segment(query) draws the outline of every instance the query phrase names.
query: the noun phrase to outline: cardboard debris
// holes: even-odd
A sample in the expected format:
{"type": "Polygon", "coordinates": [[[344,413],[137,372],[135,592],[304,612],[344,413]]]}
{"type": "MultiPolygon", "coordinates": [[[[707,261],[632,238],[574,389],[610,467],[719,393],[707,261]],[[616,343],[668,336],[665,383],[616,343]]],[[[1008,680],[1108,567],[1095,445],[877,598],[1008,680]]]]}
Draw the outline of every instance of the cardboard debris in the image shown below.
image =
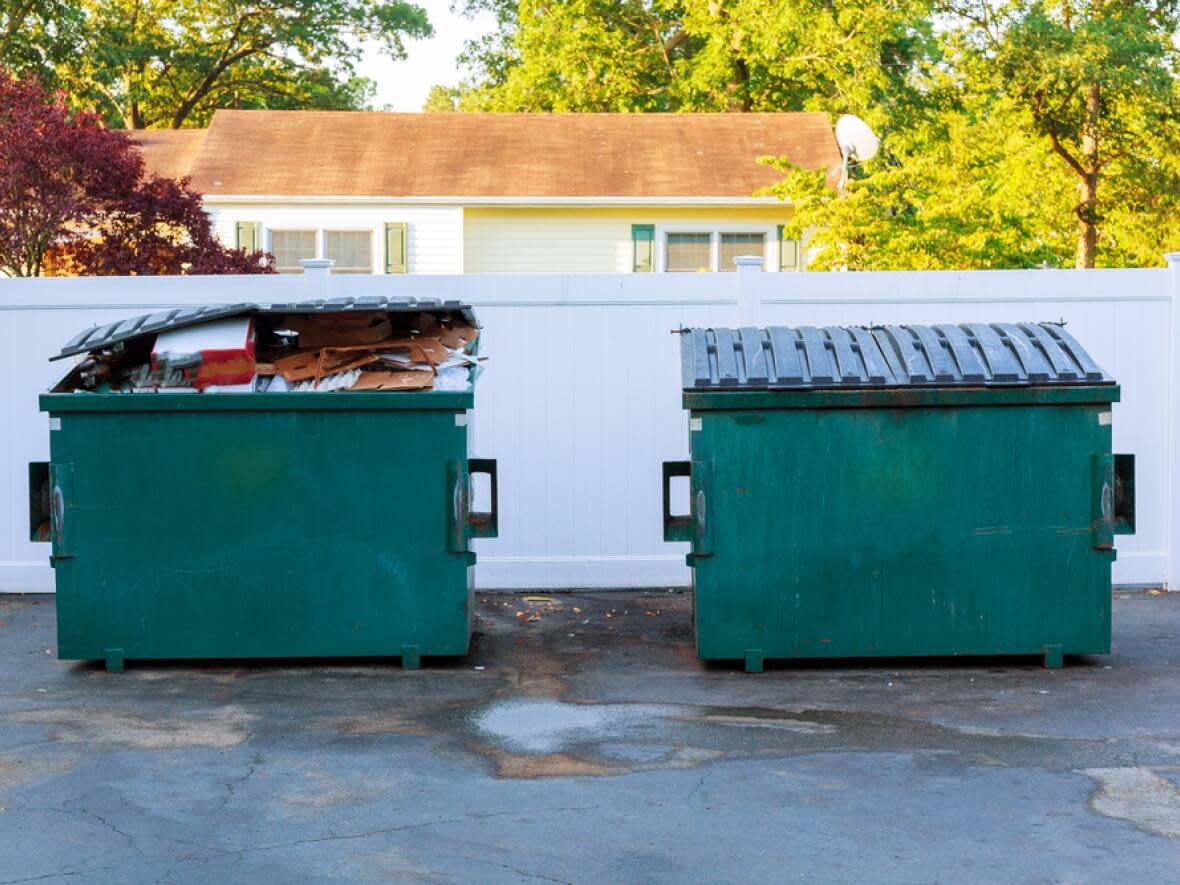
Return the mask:
{"type": "Polygon", "coordinates": [[[478,329],[469,325],[456,325],[449,329],[442,329],[438,335],[444,346],[453,350],[462,349],[476,341],[478,337],[478,329]]]}
{"type": "Polygon", "coordinates": [[[478,329],[469,323],[470,309],[425,309],[421,311],[334,311],[316,303],[317,312],[298,313],[266,312],[267,305],[257,308],[255,314],[224,317],[108,342],[79,358],[77,365],[56,385],[56,391],[89,390],[147,393],[164,392],[270,393],[348,391],[470,391],[472,380],[481,370],[481,358],[475,354],[478,329]]]}
{"type": "Polygon", "coordinates": [[[291,315],[284,317],[284,326],[298,334],[301,347],[308,348],[373,343],[389,338],[393,333],[390,319],[386,316],[372,313],[352,314],[336,314],[316,315],[291,315]]]}
{"type": "Polygon", "coordinates": [[[274,360],[275,369],[288,383],[314,378],[318,366],[319,356],[317,351],[304,351],[274,360]]]}
{"type": "Polygon", "coordinates": [[[355,391],[376,390],[386,391],[397,390],[419,390],[426,389],[432,386],[434,375],[429,371],[366,371],[360,373],[359,379],[348,389],[355,391]]]}

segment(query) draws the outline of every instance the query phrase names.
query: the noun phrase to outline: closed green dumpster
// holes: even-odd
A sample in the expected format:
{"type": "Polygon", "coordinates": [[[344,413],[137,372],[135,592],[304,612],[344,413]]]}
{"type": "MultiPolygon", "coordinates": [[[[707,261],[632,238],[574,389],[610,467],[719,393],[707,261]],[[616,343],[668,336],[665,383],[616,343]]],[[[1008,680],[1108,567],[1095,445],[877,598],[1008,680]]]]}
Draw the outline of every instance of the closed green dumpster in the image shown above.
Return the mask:
{"type": "MultiPolygon", "coordinates": [[[[468,412],[474,403],[474,372],[467,390],[200,393],[94,390],[43,394],[40,409],[49,413],[52,562],[56,573],[59,658],[104,659],[111,670],[132,659],[401,656],[404,667],[418,667],[421,656],[465,654],[473,622],[470,538],[496,536],[495,461],[468,458],[468,412]],[[481,471],[492,477],[491,511],[471,513],[471,475],[481,471]]],[[[452,303],[343,299],[292,305],[243,305],[207,311],[208,316],[252,315],[262,328],[282,317],[359,309],[392,316],[433,314],[476,323],[470,308],[452,303]]],[[[63,354],[129,347],[149,330],[196,322],[190,312],[172,311],[88,331],[63,354]]]]}
{"type": "Polygon", "coordinates": [[[1060,666],[1063,654],[1111,651],[1111,567],[1115,535],[1134,531],[1133,455],[1111,455],[1112,404],[1120,399],[1118,386],[1060,324],[975,324],[924,326],[695,329],[682,331],[683,404],[689,413],[691,461],[664,464],[664,534],[667,541],[691,541],[696,651],[701,660],[744,659],[747,670],[759,671],[764,659],[1041,654],[1047,666],[1060,666]],[[670,513],[671,483],[674,476],[691,477],[688,515],[670,513]]]}

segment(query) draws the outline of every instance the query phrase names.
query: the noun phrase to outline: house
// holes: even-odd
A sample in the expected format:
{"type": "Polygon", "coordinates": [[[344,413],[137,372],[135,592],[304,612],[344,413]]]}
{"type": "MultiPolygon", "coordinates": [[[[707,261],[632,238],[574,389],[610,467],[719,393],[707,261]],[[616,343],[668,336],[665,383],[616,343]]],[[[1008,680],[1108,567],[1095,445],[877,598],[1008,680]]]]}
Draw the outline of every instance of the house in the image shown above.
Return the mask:
{"type": "Polygon", "coordinates": [[[223,242],[273,252],[281,271],[298,272],[300,258],[334,258],[336,273],[632,272],[730,271],[736,254],[762,254],[768,271],[802,270],[804,257],[798,243],[782,238],[781,227],[791,211],[782,201],[752,195],[782,175],[756,161],[760,155],[786,155],[805,168],[837,168],[840,156],[828,118],[820,113],[742,114],[416,114],[353,112],[220,110],[206,129],[135,132],[151,170],[174,177],[188,176],[205,201],[223,242]]]}

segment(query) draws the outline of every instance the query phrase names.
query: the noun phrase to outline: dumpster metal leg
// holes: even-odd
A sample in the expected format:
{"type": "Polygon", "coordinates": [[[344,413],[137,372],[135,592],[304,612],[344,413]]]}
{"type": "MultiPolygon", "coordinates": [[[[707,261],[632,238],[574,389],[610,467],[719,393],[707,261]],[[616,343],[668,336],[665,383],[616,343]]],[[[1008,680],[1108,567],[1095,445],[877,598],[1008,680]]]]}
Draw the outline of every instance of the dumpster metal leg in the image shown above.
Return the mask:
{"type": "Polygon", "coordinates": [[[1063,667],[1063,653],[1061,644],[1045,645],[1044,658],[1044,667],[1051,669],[1059,669],[1063,667]]]}
{"type": "Polygon", "coordinates": [[[119,648],[109,648],[104,650],[105,669],[109,672],[114,673],[118,673],[123,672],[125,663],[125,654],[123,649],[119,648]]]}
{"type": "Polygon", "coordinates": [[[416,644],[412,646],[402,646],[402,665],[404,670],[418,670],[421,666],[421,661],[419,652],[419,648],[416,644]]]}
{"type": "Polygon", "coordinates": [[[764,657],[762,649],[747,649],[745,652],[745,672],[750,673],[759,673],[763,672],[764,666],[764,657]]]}

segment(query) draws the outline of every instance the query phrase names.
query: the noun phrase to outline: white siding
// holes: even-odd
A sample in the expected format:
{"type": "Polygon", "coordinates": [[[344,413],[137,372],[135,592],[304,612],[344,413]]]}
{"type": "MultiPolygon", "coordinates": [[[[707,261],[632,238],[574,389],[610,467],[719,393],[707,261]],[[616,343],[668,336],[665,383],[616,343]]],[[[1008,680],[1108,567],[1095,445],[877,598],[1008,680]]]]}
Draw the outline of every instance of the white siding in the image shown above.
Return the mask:
{"type": "MultiPolygon", "coordinates": [[[[669,229],[702,230],[761,230],[773,242],[776,225],[788,219],[790,210],[783,206],[746,208],[668,209],[663,207],[615,209],[574,208],[568,209],[498,209],[466,208],[464,219],[464,265],[466,273],[630,273],[632,269],[632,224],[655,224],[658,239],[669,229]]],[[[768,265],[776,268],[777,251],[768,253],[768,265]]],[[[657,241],[657,252],[663,248],[657,241]]]]}
{"type": "Polygon", "coordinates": [[[374,238],[374,273],[384,273],[384,225],[388,222],[405,222],[408,226],[408,272],[416,274],[454,274],[463,272],[463,208],[458,206],[409,205],[393,203],[299,203],[293,200],[289,203],[206,203],[217,234],[226,245],[235,245],[235,224],[240,221],[260,222],[260,247],[269,248],[269,229],[372,230],[374,238]]]}

